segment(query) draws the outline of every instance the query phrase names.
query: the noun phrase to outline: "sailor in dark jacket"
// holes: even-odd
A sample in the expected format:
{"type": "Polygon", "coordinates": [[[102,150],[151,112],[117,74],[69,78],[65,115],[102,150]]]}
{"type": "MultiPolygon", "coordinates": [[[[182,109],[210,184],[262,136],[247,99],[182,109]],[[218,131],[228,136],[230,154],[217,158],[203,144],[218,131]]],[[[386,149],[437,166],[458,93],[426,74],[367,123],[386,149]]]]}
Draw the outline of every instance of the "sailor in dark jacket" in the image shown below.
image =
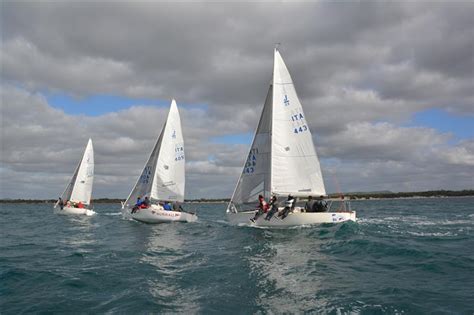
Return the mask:
{"type": "Polygon", "coordinates": [[[265,218],[265,220],[266,220],[270,221],[273,216],[276,212],[278,212],[279,203],[276,196],[274,195],[271,200],[269,206],[270,206],[270,210],[267,214],[265,218]]]}
{"type": "Polygon", "coordinates": [[[315,199],[314,201],[312,196],[310,196],[309,195],[308,200],[305,205],[304,211],[307,212],[314,212],[314,208],[313,210],[315,203],[315,199]]]}

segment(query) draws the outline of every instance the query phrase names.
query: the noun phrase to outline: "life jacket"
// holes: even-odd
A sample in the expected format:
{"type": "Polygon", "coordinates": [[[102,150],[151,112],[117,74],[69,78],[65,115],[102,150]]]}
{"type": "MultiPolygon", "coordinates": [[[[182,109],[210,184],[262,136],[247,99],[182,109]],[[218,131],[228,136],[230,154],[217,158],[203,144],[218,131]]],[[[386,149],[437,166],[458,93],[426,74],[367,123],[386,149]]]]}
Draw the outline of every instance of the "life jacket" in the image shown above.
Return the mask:
{"type": "Polygon", "coordinates": [[[265,214],[268,211],[269,207],[268,203],[263,199],[262,200],[259,205],[259,206],[264,212],[265,214]]]}

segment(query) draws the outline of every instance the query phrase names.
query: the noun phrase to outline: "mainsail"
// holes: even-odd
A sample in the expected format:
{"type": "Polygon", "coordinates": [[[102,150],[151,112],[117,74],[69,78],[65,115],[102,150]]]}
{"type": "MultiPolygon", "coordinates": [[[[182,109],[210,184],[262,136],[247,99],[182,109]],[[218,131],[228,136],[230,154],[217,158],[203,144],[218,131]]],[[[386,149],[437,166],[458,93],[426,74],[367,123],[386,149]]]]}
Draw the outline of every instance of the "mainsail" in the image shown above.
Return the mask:
{"type": "Polygon", "coordinates": [[[303,109],[295,90],[294,84],[287,68],[279,52],[275,49],[274,71],[273,78],[273,114],[272,119],[273,123],[272,150],[272,193],[279,195],[291,194],[295,196],[326,195],[325,189],[319,162],[303,109]]]}
{"type": "Polygon", "coordinates": [[[148,196],[151,200],[174,201],[184,202],[185,176],[185,163],[184,144],[179,113],[175,100],[173,100],[171,104],[167,119],[158,139],[142,172],[135,186],[124,204],[125,207],[129,208],[133,207],[137,198],[148,196]]]}
{"type": "Polygon", "coordinates": [[[268,200],[271,194],[279,196],[291,194],[295,196],[326,195],[325,189],[319,162],[303,109],[295,90],[293,82],[286,66],[279,52],[275,48],[273,76],[252,145],[241,175],[231,200],[231,205],[239,205],[249,203],[255,203],[258,199],[258,195],[262,194],[268,200]]]}
{"type": "Polygon", "coordinates": [[[94,157],[92,141],[90,138],[84,152],[83,156],[72,177],[68,185],[63,193],[61,197],[64,201],[68,200],[74,202],[81,202],[86,205],[89,205],[92,193],[92,189],[94,173],[94,157]]]}

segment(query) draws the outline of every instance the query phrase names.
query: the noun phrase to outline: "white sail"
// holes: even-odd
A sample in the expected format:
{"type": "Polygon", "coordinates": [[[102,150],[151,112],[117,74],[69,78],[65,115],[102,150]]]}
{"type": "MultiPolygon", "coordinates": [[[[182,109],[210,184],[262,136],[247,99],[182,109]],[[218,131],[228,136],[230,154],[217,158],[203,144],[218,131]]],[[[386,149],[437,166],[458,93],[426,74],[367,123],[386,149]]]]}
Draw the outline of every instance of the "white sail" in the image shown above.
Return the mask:
{"type": "Polygon", "coordinates": [[[62,196],[62,200],[69,200],[75,202],[81,202],[86,205],[89,205],[91,199],[93,182],[94,172],[94,155],[92,141],[90,138],[84,152],[82,159],[65,191],[62,196]]]}
{"type": "Polygon", "coordinates": [[[138,197],[143,197],[147,196],[153,200],[179,201],[180,202],[184,201],[185,173],[185,167],[184,146],[180,118],[175,100],[173,99],[167,119],[158,139],[142,172],[137,182],[126,201],[124,207],[129,208],[133,207],[138,197]]]}
{"type": "Polygon", "coordinates": [[[77,176],[82,160],[81,160],[77,166],[72,177],[67,186],[65,190],[61,196],[61,199],[64,201],[70,200],[71,195],[77,176]]]}
{"type": "Polygon", "coordinates": [[[164,130],[162,130],[148,159],[135,185],[127,199],[124,204],[127,208],[131,208],[139,197],[149,196],[153,182],[156,167],[156,163],[161,145],[164,130]]]}
{"type": "Polygon", "coordinates": [[[272,85],[270,85],[265,102],[250,150],[232,198],[233,203],[239,205],[239,204],[252,203],[258,199],[258,195],[262,194],[268,201],[271,191],[270,174],[271,158],[270,154],[271,136],[272,106],[272,98],[273,92],[272,85]]]}
{"type": "Polygon", "coordinates": [[[297,96],[291,77],[286,66],[283,61],[279,52],[275,49],[273,79],[269,89],[252,145],[241,175],[231,200],[231,205],[237,206],[248,203],[257,203],[259,193],[267,199],[273,194],[281,196],[291,194],[295,196],[326,195],[325,189],[319,162],[301,104],[297,96]]]}
{"type": "Polygon", "coordinates": [[[255,211],[258,195],[262,194],[268,200],[271,195],[283,198],[290,194],[296,197],[307,197],[313,195],[326,195],[318,157],[315,150],[311,135],[301,103],[296,93],[292,79],[284,62],[279,52],[275,49],[273,77],[251,148],[245,165],[227,209],[227,218],[232,224],[271,227],[283,227],[327,223],[338,223],[348,221],[356,221],[356,212],[341,208],[337,210],[328,212],[312,212],[293,204],[290,209],[286,203],[275,209],[274,207],[265,215],[255,211]]]}
{"type": "Polygon", "coordinates": [[[295,196],[326,195],[325,189],[319,162],[308,125],[300,102],[296,93],[292,79],[284,62],[279,52],[275,48],[273,82],[273,102],[271,155],[272,159],[271,167],[272,183],[271,192],[277,195],[284,195],[291,194],[295,196]]]}
{"type": "Polygon", "coordinates": [[[177,201],[184,202],[185,176],[185,160],[184,145],[180,117],[178,109],[175,100],[173,100],[169,111],[167,120],[163,130],[163,134],[155,170],[153,184],[151,188],[150,197],[156,200],[177,201]]]}

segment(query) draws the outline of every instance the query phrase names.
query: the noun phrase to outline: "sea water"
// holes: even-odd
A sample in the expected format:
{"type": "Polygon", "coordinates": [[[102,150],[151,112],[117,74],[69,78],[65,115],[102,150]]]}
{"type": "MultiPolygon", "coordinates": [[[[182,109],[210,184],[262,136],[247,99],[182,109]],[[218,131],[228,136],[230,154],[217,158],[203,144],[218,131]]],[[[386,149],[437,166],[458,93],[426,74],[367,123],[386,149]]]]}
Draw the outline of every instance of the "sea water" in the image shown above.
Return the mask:
{"type": "Polygon", "coordinates": [[[230,226],[225,219],[225,204],[192,204],[187,207],[198,212],[199,221],[195,223],[179,223],[151,225],[122,219],[119,204],[96,204],[96,216],[61,216],[53,213],[52,204],[1,204],[0,221],[0,314],[34,313],[188,313],[217,314],[285,313],[372,314],[391,313],[418,314],[428,313],[445,314],[472,314],[474,310],[474,198],[431,198],[422,199],[354,201],[352,206],[357,212],[360,221],[285,229],[268,229],[230,226]]]}

